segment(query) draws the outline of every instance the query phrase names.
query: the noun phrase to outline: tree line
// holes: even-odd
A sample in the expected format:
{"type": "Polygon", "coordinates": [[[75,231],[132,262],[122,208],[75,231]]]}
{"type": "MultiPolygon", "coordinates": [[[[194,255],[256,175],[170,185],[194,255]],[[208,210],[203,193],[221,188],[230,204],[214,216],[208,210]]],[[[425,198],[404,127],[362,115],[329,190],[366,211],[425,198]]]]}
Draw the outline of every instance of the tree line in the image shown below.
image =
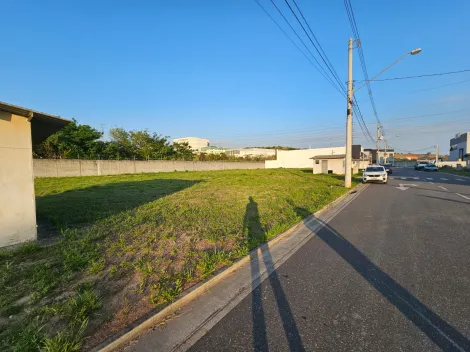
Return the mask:
{"type": "Polygon", "coordinates": [[[74,118],[72,122],[39,144],[33,145],[33,157],[47,159],[71,159],[112,160],[183,160],[216,161],[220,160],[239,161],[250,160],[255,161],[266,160],[262,157],[251,157],[239,158],[222,154],[195,153],[187,143],[171,143],[168,135],[164,136],[144,130],[134,130],[128,131],[123,128],[110,128],[109,133],[109,140],[103,140],[103,132],[88,125],[79,124],[74,118]]]}
{"type": "Polygon", "coordinates": [[[113,128],[109,130],[109,140],[102,140],[103,133],[88,125],[82,125],[73,120],[72,122],[51,136],[41,143],[33,146],[33,157],[37,158],[60,159],[93,159],[116,160],[130,159],[141,160],[155,159],[170,160],[192,160],[195,155],[187,143],[175,144],[172,145],[168,136],[164,136],[144,130],[128,131],[122,128],[113,128]]]}

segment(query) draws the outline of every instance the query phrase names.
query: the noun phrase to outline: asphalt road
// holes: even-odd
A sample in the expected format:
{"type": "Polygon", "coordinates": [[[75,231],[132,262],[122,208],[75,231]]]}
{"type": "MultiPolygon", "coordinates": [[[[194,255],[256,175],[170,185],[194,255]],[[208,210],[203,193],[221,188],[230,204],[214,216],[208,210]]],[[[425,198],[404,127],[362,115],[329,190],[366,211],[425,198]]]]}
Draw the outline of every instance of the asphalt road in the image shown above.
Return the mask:
{"type": "Polygon", "coordinates": [[[351,203],[230,312],[192,347],[192,351],[470,351],[470,179],[441,173],[418,172],[410,169],[396,169],[387,185],[371,184],[351,203]]]}

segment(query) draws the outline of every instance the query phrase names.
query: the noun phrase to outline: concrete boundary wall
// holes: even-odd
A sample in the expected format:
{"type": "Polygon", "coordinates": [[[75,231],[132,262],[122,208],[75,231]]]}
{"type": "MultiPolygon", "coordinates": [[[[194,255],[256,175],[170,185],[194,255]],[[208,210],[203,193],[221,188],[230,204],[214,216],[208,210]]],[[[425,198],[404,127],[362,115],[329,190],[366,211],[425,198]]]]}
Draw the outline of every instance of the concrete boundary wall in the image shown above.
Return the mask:
{"type": "Polygon", "coordinates": [[[151,173],[162,172],[185,171],[207,171],[224,170],[247,169],[265,169],[265,162],[239,162],[217,161],[190,161],[168,160],[133,161],[131,160],[87,160],[65,159],[34,159],[33,164],[34,177],[62,177],[85,176],[115,175],[122,174],[151,173]]]}

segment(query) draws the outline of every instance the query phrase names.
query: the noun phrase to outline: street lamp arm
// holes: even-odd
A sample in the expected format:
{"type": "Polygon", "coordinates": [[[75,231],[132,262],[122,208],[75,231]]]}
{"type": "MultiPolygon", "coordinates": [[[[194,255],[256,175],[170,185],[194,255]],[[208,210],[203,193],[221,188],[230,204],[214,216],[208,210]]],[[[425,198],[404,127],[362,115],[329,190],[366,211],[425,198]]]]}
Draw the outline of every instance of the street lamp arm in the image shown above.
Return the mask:
{"type": "Polygon", "coordinates": [[[353,91],[356,92],[360,89],[364,87],[368,83],[372,81],[382,74],[384,72],[406,57],[406,56],[410,54],[410,51],[402,56],[394,62],[382,70],[371,79],[367,81],[359,87],[353,91]]]}

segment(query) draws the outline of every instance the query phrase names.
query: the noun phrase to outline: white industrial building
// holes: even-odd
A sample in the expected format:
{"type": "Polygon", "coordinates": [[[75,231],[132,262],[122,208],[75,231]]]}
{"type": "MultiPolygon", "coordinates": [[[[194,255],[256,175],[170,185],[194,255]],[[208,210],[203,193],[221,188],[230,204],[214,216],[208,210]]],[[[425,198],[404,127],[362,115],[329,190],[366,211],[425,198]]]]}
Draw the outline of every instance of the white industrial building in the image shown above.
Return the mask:
{"type": "MultiPolygon", "coordinates": [[[[277,150],[277,156],[276,160],[267,160],[265,163],[266,168],[288,168],[313,169],[313,173],[327,173],[344,174],[345,170],[345,159],[346,147],[330,147],[328,148],[320,148],[296,150],[277,150]]],[[[353,168],[355,172],[364,168],[369,164],[369,160],[365,156],[363,148],[359,145],[354,145],[352,150],[353,164],[353,168]]]]}
{"type": "Polygon", "coordinates": [[[338,155],[345,154],[347,148],[343,147],[329,147],[327,148],[301,149],[302,150],[277,150],[277,155],[276,160],[266,160],[266,168],[312,168],[312,158],[318,155],[338,155]]]}
{"type": "Polygon", "coordinates": [[[272,149],[260,148],[237,148],[235,149],[230,149],[226,150],[226,154],[229,156],[240,157],[274,157],[276,154],[276,150],[272,149]]]}
{"type": "Polygon", "coordinates": [[[455,137],[450,140],[450,146],[449,161],[463,161],[469,159],[470,151],[470,131],[465,133],[458,133],[455,137]]]}
{"type": "Polygon", "coordinates": [[[192,150],[196,152],[200,152],[202,148],[207,147],[210,145],[210,141],[208,139],[193,137],[182,137],[184,138],[179,138],[173,139],[173,144],[176,143],[188,143],[192,150]]]}

